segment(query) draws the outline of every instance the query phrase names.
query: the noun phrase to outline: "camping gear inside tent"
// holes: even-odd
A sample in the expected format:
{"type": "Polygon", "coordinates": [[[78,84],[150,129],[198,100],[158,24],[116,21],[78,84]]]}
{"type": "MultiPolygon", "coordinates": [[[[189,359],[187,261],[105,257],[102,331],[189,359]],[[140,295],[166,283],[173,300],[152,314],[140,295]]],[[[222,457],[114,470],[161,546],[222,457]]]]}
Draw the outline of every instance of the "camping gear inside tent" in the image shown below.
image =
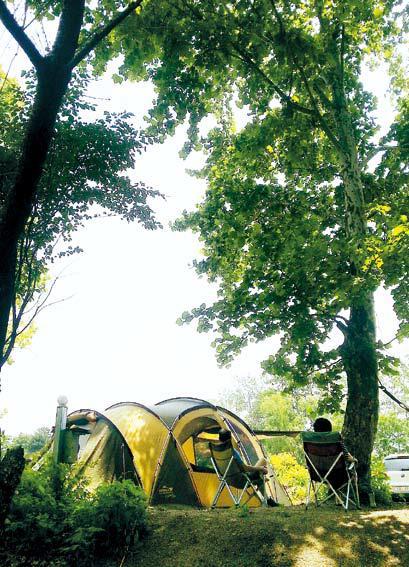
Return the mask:
{"type": "MultiPolygon", "coordinates": [[[[222,428],[230,430],[234,444],[247,464],[253,464],[264,455],[263,449],[256,436],[245,422],[228,410],[199,399],[185,397],[166,400],[150,407],[134,402],[123,402],[109,407],[103,414],[89,410],[80,410],[68,415],[64,438],[63,459],[67,462],[77,461],[82,464],[85,475],[90,479],[91,487],[114,479],[131,478],[144,489],[151,504],[174,503],[210,507],[219,483],[211,462],[209,440],[218,440],[218,431],[222,428]]],[[[290,505],[289,497],[273,473],[266,481],[266,495],[280,504],[290,505]]],[[[231,507],[231,499],[225,488],[218,500],[218,507],[231,507]]],[[[260,500],[254,497],[248,502],[248,506],[260,506],[260,500]]]]}

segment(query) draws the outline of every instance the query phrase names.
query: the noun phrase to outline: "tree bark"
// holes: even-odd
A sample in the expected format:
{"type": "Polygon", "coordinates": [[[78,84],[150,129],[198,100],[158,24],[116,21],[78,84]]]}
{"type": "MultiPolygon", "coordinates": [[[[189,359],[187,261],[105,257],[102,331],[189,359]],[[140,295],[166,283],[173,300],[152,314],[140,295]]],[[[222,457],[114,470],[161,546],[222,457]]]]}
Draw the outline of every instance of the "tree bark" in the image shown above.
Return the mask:
{"type": "MultiPolygon", "coordinates": [[[[379,408],[378,385],[378,370],[376,346],[376,327],[373,292],[364,288],[353,295],[353,285],[351,285],[351,298],[349,323],[344,331],[344,342],[340,349],[348,384],[347,403],[343,431],[348,448],[358,460],[358,475],[361,495],[364,503],[371,491],[371,458],[377,427],[379,408]]],[[[358,278],[362,271],[362,256],[361,252],[367,233],[367,224],[366,209],[362,181],[362,174],[359,164],[353,126],[343,86],[343,70],[339,68],[333,79],[333,95],[336,111],[335,115],[341,149],[340,155],[341,175],[343,181],[345,212],[345,233],[350,249],[350,269],[351,279],[358,278]]]]}
{"type": "Polygon", "coordinates": [[[0,462],[0,537],[2,541],[5,522],[9,512],[12,499],[19,483],[25,466],[24,451],[20,446],[16,448],[7,450],[6,454],[0,462]]]}
{"type": "Polygon", "coordinates": [[[350,311],[350,320],[344,343],[341,347],[341,355],[347,376],[348,394],[343,432],[347,448],[358,460],[358,469],[359,487],[364,503],[371,491],[371,458],[377,427],[379,407],[377,357],[375,343],[375,321],[373,295],[367,292],[359,301],[354,302],[350,311]]]}

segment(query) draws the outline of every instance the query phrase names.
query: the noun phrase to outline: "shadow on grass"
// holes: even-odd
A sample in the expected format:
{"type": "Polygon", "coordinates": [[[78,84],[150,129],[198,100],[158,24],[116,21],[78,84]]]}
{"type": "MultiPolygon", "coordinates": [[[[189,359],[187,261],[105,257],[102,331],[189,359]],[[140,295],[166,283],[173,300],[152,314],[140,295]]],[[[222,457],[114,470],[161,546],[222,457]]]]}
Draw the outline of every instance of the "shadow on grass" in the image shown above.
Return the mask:
{"type": "Polygon", "coordinates": [[[258,510],[246,516],[240,515],[239,511],[183,511],[179,510],[153,511],[151,516],[152,528],[151,533],[138,554],[129,558],[124,567],[133,567],[137,565],[150,566],[236,567],[249,566],[265,567],[269,566],[288,567],[315,566],[323,567],[354,566],[380,567],[409,565],[409,510],[362,511],[345,513],[337,509],[310,509],[295,508],[291,509],[258,510]]]}
{"type": "MultiPolygon", "coordinates": [[[[352,517],[343,517],[338,514],[332,516],[329,523],[322,521],[320,526],[320,519],[316,515],[316,522],[310,534],[304,533],[294,536],[294,544],[299,547],[301,557],[305,552],[307,544],[311,543],[311,548],[337,565],[355,565],[364,566],[405,565],[409,565],[409,523],[403,522],[392,514],[371,512],[373,513],[357,513],[352,517]]],[[[326,520],[325,515],[321,520],[326,520]]]]}

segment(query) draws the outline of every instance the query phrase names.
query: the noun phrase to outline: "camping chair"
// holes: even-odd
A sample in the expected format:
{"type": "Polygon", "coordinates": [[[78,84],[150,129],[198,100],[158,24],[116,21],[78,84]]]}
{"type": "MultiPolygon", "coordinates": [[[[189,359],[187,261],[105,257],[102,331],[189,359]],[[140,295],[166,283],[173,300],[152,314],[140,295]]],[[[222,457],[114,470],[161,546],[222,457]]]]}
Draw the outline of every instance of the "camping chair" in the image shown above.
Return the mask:
{"type": "Polygon", "coordinates": [[[343,447],[341,443],[341,437],[339,432],[305,432],[301,434],[303,442],[305,458],[310,477],[308,488],[306,504],[306,510],[309,504],[311,488],[313,489],[316,507],[333,497],[347,512],[350,501],[358,508],[360,507],[356,469],[355,464],[347,462],[344,456],[343,447]],[[321,486],[328,487],[328,494],[320,499],[317,492],[321,486]]]}
{"type": "Polygon", "coordinates": [[[220,482],[212,502],[211,508],[215,507],[225,486],[235,505],[246,504],[253,496],[257,497],[263,506],[267,506],[267,501],[265,495],[264,479],[260,476],[256,479],[252,473],[247,473],[239,462],[234,458],[233,447],[229,441],[224,443],[216,442],[210,442],[209,446],[213,467],[220,482]],[[257,481],[260,477],[263,483],[263,492],[261,492],[257,485],[257,481]],[[239,490],[236,496],[231,488],[239,490]],[[243,503],[242,500],[246,494],[247,497],[243,503]]]}

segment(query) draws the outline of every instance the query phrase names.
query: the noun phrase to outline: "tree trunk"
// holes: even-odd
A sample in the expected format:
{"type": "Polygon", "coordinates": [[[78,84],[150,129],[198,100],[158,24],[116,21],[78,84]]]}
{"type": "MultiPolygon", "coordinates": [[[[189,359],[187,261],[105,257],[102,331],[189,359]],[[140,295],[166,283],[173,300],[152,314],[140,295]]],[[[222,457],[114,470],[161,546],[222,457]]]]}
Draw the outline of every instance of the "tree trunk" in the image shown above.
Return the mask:
{"type": "Polygon", "coordinates": [[[349,254],[351,281],[351,298],[349,322],[344,331],[345,340],[340,349],[348,384],[347,403],[343,430],[348,449],[358,460],[358,474],[360,489],[364,502],[368,500],[368,496],[371,492],[370,466],[379,413],[378,385],[378,371],[376,347],[376,329],[373,292],[360,287],[354,292],[355,279],[362,275],[362,264],[364,255],[362,251],[367,233],[367,222],[361,170],[358,159],[356,143],[351,117],[348,110],[348,105],[339,75],[334,81],[334,99],[337,108],[336,117],[341,148],[340,154],[341,174],[343,182],[345,210],[345,234],[350,247],[349,254]]]}
{"type": "MultiPolygon", "coordinates": [[[[354,293],[354,281],[351,286],[351,298],[349,322],[344,332],[345,340],[340,350],[347,378],[348,389],[346,410],[343,430],[348,449],[358,460],[358,475],[360,491],[363,503],[368,503],[371,492],[371,474],[370,470],[371,458],[377,426],[379,409],[378,390],[378,375],[376,345],[376,329],[373,294],[371,290],[360,289],[354,293]]],[[[366,217],[361,176],[355,148],[352,144],[352,126],[349,131],[350,137],[348,145],[352,148],[344,162],[343,173],[345,200],[345,232],[350,244],[350,267],[351,279],[354,280],[361,275],[363,258],[362,250],[366,236],[366,217]]]]}
{"type": "Polygon", "coordinates": [[[39,74],[36,94],[33,109],[26,133],[14,187],[9,192],[0,218],[0,353],[4,354],[9,316],[14,294],[14,284],[18,241],[21,236],[32,209],[38,184],[42,174],[53,135],[57,114],[71,77],[71,71],[55,62],[45,62],[42,70],[39,74]]]}
{"type": "Polygon", "coordinates": [[[19,483],[25,466],[24,451],[20,446],[16,448],[7,450],[7,451],[4,457],[0,462],[0,539],[3,540],[3,534],[5,521],[9,512],[12,499],[19,483]]]}
{"type": "Polygon", "coordinates": [[[341,354],[347,376],[348,396],[343,432],[348,450],[358,459],[358,472],[360,491],[363,497],[363,501],[367,500],[367,495],[371,493],[370,469],[371,457],[377,428],[379,405],[377,359],[375,344],[375,319],[372,293],[368,293],[360,300],[353,304],[350,313],[350,320],[344,343],[341,348],[341,354]]]}
{"type": "MultiPolygon", "coordinates": [[[[82,24],[85,4],[84,0],[64,0],[56,38],[51,52],[43,58],[38,52],[34,62],[37,73],[37,88],[33,107],[23,143],[14,185],[7,195],[0,218],[0,361],[2,360],[5,349],[9,316],[14,296],[15,273],[18,243],[30,214],[34,203],[38,184],[42,174],[52,139],[58,112],[72,75],[72,60],[78,46],[78,40],[82,24]]],[[[21,38],[21,29],[17,36],[21,38]]]]}

